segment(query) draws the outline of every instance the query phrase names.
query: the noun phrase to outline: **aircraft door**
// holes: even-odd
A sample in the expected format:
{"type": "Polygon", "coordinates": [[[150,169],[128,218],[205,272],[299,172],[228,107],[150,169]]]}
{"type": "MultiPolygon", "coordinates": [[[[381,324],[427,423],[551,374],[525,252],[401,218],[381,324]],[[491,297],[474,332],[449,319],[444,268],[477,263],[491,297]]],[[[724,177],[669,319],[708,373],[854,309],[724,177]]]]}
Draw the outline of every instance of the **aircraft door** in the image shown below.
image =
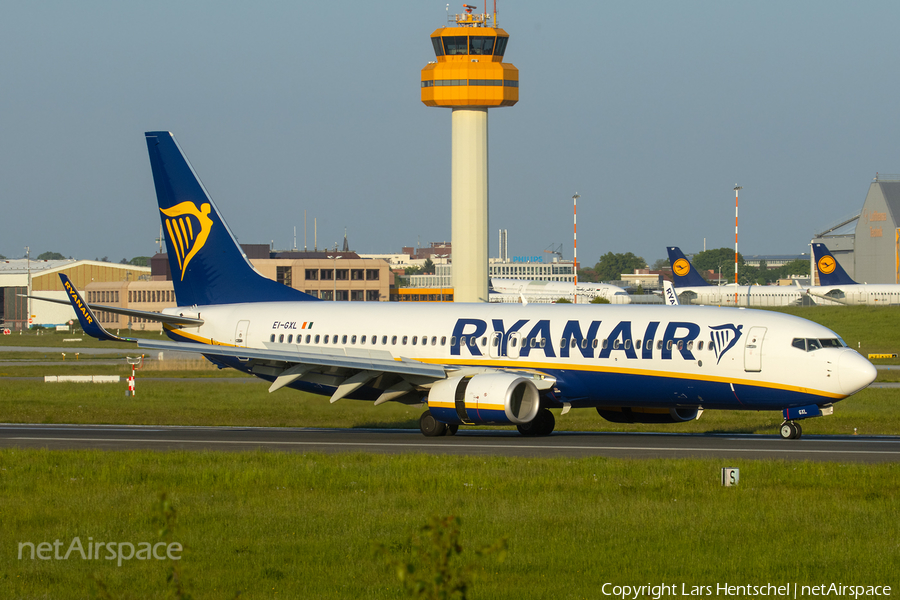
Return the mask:
{"type": "Polygon", "coordinates": [[[489,345],[489,358],[498,358],[501,356],[501,352],[502,332],[495,332],[490,336],[489,345]]]}
{"type": "Polygon", "coordinates": [[[247,337],[249,329],[249,320],[243,320],[238,322],[236,329],[234,342],[236,346],[247,347],[247,337]]]}
{"type": "Polygon", "coordinates": [[[509,334],[506,347],[506,354],[508,358],[519,358],[521,339],[521,334],[517,331],[509,334]]]}
{"type": "Polygon", "coordinates": [[[750,372],[761,372],[761,356],[764,336],[766,331],[766,327],[751,327],[745,343],[744,357],[745,371],[750,372]]]}

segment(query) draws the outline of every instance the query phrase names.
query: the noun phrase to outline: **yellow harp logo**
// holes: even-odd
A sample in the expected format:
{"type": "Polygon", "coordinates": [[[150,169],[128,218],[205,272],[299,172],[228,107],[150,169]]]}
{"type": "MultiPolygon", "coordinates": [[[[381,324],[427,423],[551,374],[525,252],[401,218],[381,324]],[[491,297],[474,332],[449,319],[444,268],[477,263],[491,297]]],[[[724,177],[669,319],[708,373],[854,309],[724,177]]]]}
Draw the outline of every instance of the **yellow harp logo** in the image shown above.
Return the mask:
{"type": "Polygon", "coordinates": [[[213,222],[208,216],[211,210],[210,203],[203,203],[199,209],[191,202],[183,202],[168,209],[159,209],[166,217],[165,226],[174,247],[169,250],[174,252],[178,261],[182,282],[186,270],[191,260],[205,244],[209,235],[213,222]]]}
{"type": "Polygon", "coordinates": [[[830,255],[826,255],[819,259],[817,266],[820,272],[824,274],[829,274],[834,271],[836,266],[836,262],[834,258],[830,255]]]}
{"type": "Polygon", "coordinates": [[[679,276],[683,276],[687,275],[690,270],[690,264],[685,258],[677,259],[673,265],[673,270],[675,274],[679,276]]]}

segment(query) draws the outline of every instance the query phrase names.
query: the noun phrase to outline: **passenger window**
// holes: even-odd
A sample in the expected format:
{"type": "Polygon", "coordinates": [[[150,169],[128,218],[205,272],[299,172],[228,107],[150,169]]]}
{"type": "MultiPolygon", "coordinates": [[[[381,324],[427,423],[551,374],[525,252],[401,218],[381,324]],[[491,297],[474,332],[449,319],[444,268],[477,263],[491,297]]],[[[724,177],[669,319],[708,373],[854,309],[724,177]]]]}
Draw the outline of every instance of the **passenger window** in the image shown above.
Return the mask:
{"type": "Polygon", "coordinates": [[[635,348],[637,349],[641,349],[641,340],[637,340],[635,343],[635,348]]]}
{"type": "Polygon", "coordinates": [[[514,337],[513,336],[510,340],[510,342],[511,346],[515,348],[517,345],[518,340],[514,337]]]}
{"type": "Polygon", "coordinates": [[[481,340],[481,346],[483,347],[487,345],[487,337],[482,337],[481,340]]]}
{"type": "Polygon", "coordinates": [[[573,349],[577,347],[577,341],[573,338],[572,337],[570,347],[573,349]]]}
{"type": "Polygon", "coordinates": [[[275,342],[276,337],[275,334],[272,334],[270,338],[270,342],[275,342]]]}
{"type": "Polygon", "coordinates": [[[441,344],[442,346],[446,345],[446,336],[442,336],[441,339],[441,344]]]}
{"type": "Polygon", "coordinates": [[[631,343],[632,343],[630,339],[629,339],[625,341],[625,347],[626,349],[630,349],[631,347],[631,343]]]}
{"type": "Polygon", "coordinates": [[[669,350],[671,350],[673,345],[673,341],[671,340],[669,340],[666,345],[666,349],[669,350]]]}
{"type": "Polygon", "coordinates": [[[283,343],[284,341],[284,335],[282,334],[280,335],[279,336],[279,343],[283,343]]]}
{"type": "Polygon", "coordinates": [[[316,334],[315,337],[314,341],[317,345],[320,341],[320,335],[316,334]]]}
{"type": "MultiPolygon", "coordinates": [[[[360,344],[363,345],[366,343],[366,339],[367,337],[366,335],[362,335],[360,339],[360,344]]],[[[355,342],[355,335],[354,337],[354,344],[355,342]]]]}
{"type": "Polygon", "coordinates": [[[466,336],[461,336],[460,339],[460,346],[465,346],[466,344],[466,336]]]}
{"type": "Polygon", "coordinates": [[[599,343],[599,341],[595,338],[592,342],[592,348],[595,349],[598,347],[599,343]]]}
{"type": "Polygon", "coordinates": [[[546,339],[542,338],[540,341],[540,346],[541,348],[545,348],[546,344],[546,339]]]}
{"type": "Polygon", "coordinates": [[[418,336],[413,336],[412,339],[412,345],[417,345],[418,336]]]}
{"type": "Polygon", "coordinates": [[[323,344],[328,344],[329,342],[329,336],[327,335],[326,334],[323,338],[323,344]]]}
{"type": "Polygon", "coordinates": [[[293,337],[293,335],[291,334],[289,335],[288,336],[287,342],[288,344],[292,343],[293,337]]]}
{"type": "Polygon", "coordinates": [[[607,349],[608,347],[608,342],[609,342],[608,338],[602,340],[602,349],[607,349]]]}
{"type": "Polygon", "coordinates": [[[703,349],[704,343],[702,340],[698,342],[698,351],[702,351],[703,349]]]}
{"type": "Polygon", "coordinates": [[[561,348],[565,348],[567,346],[567,342],[566,338],[561,338],[560,342],[560,346],[561,348]]]}
{"type": "MultiPolygon", "coordinates": [[[[661,340],[660,339],[657,343],[657,349],[660,350],[662,349],[663,345],[663,341],[661,340]]],[[[669,348],[671,348],[671,341],[669,344],[669,348]]]]}
{"type": "Polygon", "coordinates": [[[693,346],[693,342],[692,340],[687,343],[687,348],[689,351],[692,350],[693,346]]]}
{"type": "Polygon", "coordinates": [[[403,336],[402,341],[402,345],[407,345],[408,341],[408,336],[403,336]]]}
{"type": "Polygon", "coordinates": [[[583,348],[587,348],[588,343],[587,339],[582,339],[581,343],[581,347],[583,348]]]}
{"type": "Polygon", "coordinates": [[[683,340],[679,340],[677,344],[677,348],[680,352],[683,349],[684,345],[684,344],[683,340]]]}
{"type": "Polygon", "coordinates": [[[620,344],[619,340],[617,338],[613,343],[613,349],[618,349],[620,344]]]}
{"type": "Polygon", "coordinates": [[[472,348],[473,347],[476,345],[477,340],[475,336],[473,336],[469,338],[469,344],[472,348]]]}
{"type": "Polygon", "coordinates": [[[494,336],[492,339],[492,347],[497,347],[499,344],[499,338],[498,336],[494,336]]]}
{"type": "MultiPolygon", "coordinates": [[[[351,344],[356,344],[357,340],[357,336],[355,335],[354,334],[351,338],[351,344]]],[[[363,344],[364,342],[364,337],[366,336],[363,336],[363,344]]]]}
{"type": "MultiPolygon", "coordinates": [[[[311,335],[309,334],[307,334],[305,341],[308,345],[309,344],[311,339],[311,335]]],[[[318,336],[315,337],[318,338],[318,336]]],[[[318,340],[319,339],[315,340],[318,341],[318,340]]]]}
{"type": "Polygon", "coordinates": [[[451,346],[455,346],[456,344],[456,338],[455,336],[451,336],[450,340],[450,344],[451,346]]]}
{"type": "Polygon", "coordinates": [[[345,345],[347,344],[348,335],[343,335],[342,338],[341,343],[345,345]]]}
{"type": "Polygon", "coordinates": [[[387,345],[387,339],[388,339],[386,335],[384,336],[382,336],[382,345],[387,345]]]}
{"type": "Polygon", "coordinates": [[[437,344],[437,338],[436,336],[432,336],[431,340],[431,344],[432,346],[436,346],[437,344]]]}
{"type": "Polygon", "coordinates": [[[391,341],[392,346],[397,344],[397,336],[392,336],[391,341]]]}

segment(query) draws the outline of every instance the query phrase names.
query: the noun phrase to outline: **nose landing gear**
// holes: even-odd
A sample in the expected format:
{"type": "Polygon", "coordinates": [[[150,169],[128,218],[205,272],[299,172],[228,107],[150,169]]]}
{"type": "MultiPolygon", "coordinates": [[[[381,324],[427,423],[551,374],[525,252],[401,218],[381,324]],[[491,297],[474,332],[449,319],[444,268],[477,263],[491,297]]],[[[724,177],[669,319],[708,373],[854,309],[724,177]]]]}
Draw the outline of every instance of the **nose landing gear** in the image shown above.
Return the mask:
{"type": "Polygon", "coordinates": [[[780,434],[783,439],[799,439],[802,434],[802,428],[800,424],[790,420],[786,420],[780,427],[780,434]]]}

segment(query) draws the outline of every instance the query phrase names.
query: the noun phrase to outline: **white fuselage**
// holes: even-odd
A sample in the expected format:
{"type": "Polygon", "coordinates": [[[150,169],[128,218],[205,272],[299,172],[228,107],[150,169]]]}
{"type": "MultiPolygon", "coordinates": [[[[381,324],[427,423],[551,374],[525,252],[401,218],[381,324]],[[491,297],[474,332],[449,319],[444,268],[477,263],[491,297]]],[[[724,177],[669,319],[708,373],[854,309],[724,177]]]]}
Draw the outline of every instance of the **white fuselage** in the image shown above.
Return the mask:
{"type": "Polygon", "coordinates": [[[838,303],[816,297],[808,298],[806,290],[795,286],[779,286],[741,285],[727,284],[719,286],[676,287],[675,291],[684,304],[708,305],[714,306],[763,307],[795,306],[806,303],[833,305],[838,303]]]}
{"type": "Polygon", "coordinates": [[[277,350],[413,360],[456,368],[526,370],[548,374],[556,379],[555,397],[576,407],[633,403],[714,408],[771,409],[840,400],[866,386],[874,377],[874,367],[824,326],[796,317],[763,311],[709,307],[667,307],[588,305],[535,305],[475,304],[417,305],[389,303],[287,302],[222,305],[193,308],[206,323],[199,327],[170,331],[172,339],[277,350]],[[824,348],[808,351],[796,347],[796,339],[829,340],[824,348]]]}
{"type": "Polygon", "coordinates": [[[821,304],[825,303],[834,304],[883,306],[900,305],[900,285],[894,284],[847,284],[849,285],[815,286],[808,288],[809,294],[814,298],[815,302],[821,304]]]}
{"type": "Polygon", "coordinates": [[[491,302],[520,302],[523,296],[527,302],[554,302],[560,298],[571,300],[576,292],[580,303],[589,302],[596,298],[603,298],[613,304],[630,304],[631,300],[626,291],[619,287],[607,284],[562,282],[491,278],[491,285],[496,293],[491,296],[491,302]]]}

